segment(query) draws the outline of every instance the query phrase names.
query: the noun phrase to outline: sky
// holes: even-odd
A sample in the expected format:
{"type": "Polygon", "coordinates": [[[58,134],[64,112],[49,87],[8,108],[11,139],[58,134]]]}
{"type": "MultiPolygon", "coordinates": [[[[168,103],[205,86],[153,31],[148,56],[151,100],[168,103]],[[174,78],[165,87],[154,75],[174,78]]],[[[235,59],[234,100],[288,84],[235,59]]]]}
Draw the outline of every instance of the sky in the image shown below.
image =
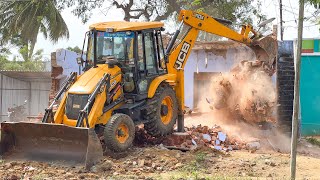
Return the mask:
{"type": "MultiPolygon", "coordinates": [[[[112,21],[116,21],[123,20],[124,15],[123,15],[122,11],[113,7],[109,9],[105,7],[109,5],[105,3],[102,8],[93,10],[92,15],[88,22],[84,25],[79,18],[75,17],[72,13],[72,9],[67,9],[62,12],[62,15],[68,26],[70,36],[68,40],[66,39],[59,40],[58,43],[54,44],[48,40],[43,37],[43,35],[39,35],[35,49],[44,49],[44,58],[49,60],[51,52],[55,52],[57,49],[78,46],[82,48],[83,41],[85,32],[89,30],[88,29],[89,25],[97,22],[112,21]]],[[[297,34],[298,4],[299,0],[283,0],[283,10],[284,32],[284,40],[292,40],[297,38],[297,34]]],[[[268,18],[277,18],[273,22],[269,24],[271,28],[273,24],[278,24],[278,28],[280,23],[279,14],[279,0],[262,0],[262,13],[266,14],[268,18]]],[[[315,25],[315,22],[304,22],[304,29],[303,38],[315,38],[320,37],[319,29],[320,25],[315,25]]],[[[305,17],[308,19],[314,19],[313,13],[317,10],[310,5],[305,5],[305,17]]],[[[171,24],[165,24],[165,29],[170,29],[171,24]]],[[[280,39],[280,35],[278,35],[278,39],[280,39]]]]}

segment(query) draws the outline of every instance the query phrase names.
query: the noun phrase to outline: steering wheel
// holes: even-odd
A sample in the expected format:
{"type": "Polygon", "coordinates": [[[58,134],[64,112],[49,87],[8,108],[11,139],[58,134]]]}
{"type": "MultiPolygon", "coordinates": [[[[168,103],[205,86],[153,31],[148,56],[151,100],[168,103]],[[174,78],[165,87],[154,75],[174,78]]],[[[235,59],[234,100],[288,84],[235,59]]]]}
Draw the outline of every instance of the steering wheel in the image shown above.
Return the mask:
{"type": "Polygon", "coordinates": [[[100,55],[97,59],[97,63],[105,63],[109,60],[108,57],[114,57],[111,55],[100,55]],[[104,59],[105,58],[107,59],[104,59]]]}

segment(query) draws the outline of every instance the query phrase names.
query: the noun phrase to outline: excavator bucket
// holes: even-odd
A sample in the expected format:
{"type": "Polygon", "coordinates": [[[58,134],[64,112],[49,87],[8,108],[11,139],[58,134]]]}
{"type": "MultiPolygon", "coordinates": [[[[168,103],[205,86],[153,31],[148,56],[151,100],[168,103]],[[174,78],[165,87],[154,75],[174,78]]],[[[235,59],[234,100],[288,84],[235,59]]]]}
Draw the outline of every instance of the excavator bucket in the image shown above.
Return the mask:
{"type": "Polygon", "coordinates": [[[102,147],[98,137],[93,129],[85,128],[78,128],[67,126],[60,124],[36,123],[22,122],[15,123],[14,122],[5,122],[1,124],[1,138],[0,155],[2,155],[3,159],[12,160],[28,160],[44,162],[70,163],[73,165],[83,165],[88,169],[103,158],[103,154],[102,147]]]}
{"type": "Polygon", "coordinates": [[[255,52],[256,56],[256,59],[262,61],[266,62],[269,66],[272,66],[274,63],[275,59],[277,55],[278,48],[277,41],[273,35],[269,35],[267,36],[253,40],[251,47],[251,49],[255,52]]]}

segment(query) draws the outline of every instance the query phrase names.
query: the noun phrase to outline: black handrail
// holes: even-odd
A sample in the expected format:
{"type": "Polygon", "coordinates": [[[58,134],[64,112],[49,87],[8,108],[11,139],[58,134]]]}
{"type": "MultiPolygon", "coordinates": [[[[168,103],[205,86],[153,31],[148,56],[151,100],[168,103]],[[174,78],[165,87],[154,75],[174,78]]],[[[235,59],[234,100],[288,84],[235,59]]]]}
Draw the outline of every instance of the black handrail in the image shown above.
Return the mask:
{"type": "Polygon", "coordinates": [[[48,123],[48,120],[50,116],[51,122],[53,122],[53,114],[52,110],[54,105],[59,99],[62,94],[69,89],[71,85],[75,82],[77,75],[77,73],[76,72],[72,72],[70,75],[70,76],[65,82],[63,86],[58,92],[55,96],[52,103],[51,103],[49,107],[45,109],[45,113],[43,119],[42,118],[42,123],[48,123]]]}
{"type": "Polygon", "coordinates": [[[89,97],[88,101],[84,108],[79,113],[79,115],[77,121],[76,127],[81,127],[83,124],[83,120],[85,119],[86,121],[86,125],[88,129],[89,127],[88,117],[89,111],[89,107],[96,97],[97,95],[103,91],[103,88],[101,87],[105,86],[108,80],[109,78],[110,80],[110,74],[104,74],[104,75],[100,80],[97,85],[95,89],[89,97]]]}

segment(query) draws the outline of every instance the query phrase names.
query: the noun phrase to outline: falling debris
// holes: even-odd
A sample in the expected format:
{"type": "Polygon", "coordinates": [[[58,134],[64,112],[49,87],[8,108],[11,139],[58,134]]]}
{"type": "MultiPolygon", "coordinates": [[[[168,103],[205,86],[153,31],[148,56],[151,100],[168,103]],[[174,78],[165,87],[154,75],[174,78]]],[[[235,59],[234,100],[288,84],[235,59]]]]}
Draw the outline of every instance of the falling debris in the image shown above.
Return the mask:
{"type": "Polygon", "coordinates": [[[273,111],[276,104],[276,92],[271,78],[272,72],[268,66],[264,62],[258,61],[253,62],[249,61],[243,61],[229,72],[213,77],[210,88],[211,94],[210,96],[205,98],[212,110],[214,108],[218,110],[226,109],[234,115],[239,117],[249,123],[271,122],[275,122],[275,118],[273,118],[273,111]]]}

